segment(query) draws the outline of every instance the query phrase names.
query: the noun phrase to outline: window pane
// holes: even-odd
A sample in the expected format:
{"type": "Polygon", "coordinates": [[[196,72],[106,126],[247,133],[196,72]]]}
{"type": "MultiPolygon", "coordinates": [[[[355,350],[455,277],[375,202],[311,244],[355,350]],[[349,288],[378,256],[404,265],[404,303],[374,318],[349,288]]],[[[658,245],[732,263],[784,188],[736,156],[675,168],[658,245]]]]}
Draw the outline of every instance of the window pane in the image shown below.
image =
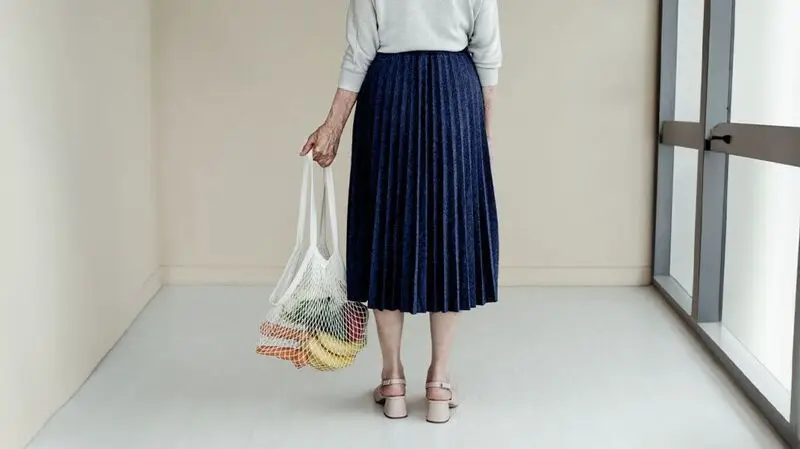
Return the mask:
{"type": "Polygon", "coordinates": [[[704,0],[680,0],[678,6],[678,31],[677,35],[675,121],[681,121],[700,122],[700,113],[702,78],[702,59],[704,4],[704,0]]]}
{"type": "Polygon", "coordinates": [[[670,256],[670,274],[691,296],[693,285],[695,226],[697,183],[698,150],[680,147],[675,147],[674,154],[673,179],[672,230],[670,256]]]}
{"type": "Polygon", "coordinates": [[[798,262],[798,242],[800,238],[800,168],[731,156],[729,166],[725,269],[723,297],[723,325],[763,366],[787,390],[791,388],[793,329],[798,262]]]}
{"type": "Polygon", "coordinates": [[[800,0],[737,0],[735,14],[731,115],[731,122],[785,126],[800,126],[800,40],[800,0]]]}

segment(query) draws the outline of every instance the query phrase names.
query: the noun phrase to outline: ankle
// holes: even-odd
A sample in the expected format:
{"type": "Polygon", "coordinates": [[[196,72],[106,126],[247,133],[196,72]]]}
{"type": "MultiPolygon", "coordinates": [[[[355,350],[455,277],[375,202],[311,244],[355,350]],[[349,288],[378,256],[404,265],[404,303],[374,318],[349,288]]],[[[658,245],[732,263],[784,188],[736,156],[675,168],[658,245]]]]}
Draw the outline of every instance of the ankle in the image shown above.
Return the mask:
{"type": "Polygon", "coordinates": [[[384,366],[382,370],[381,376],[383,380],[392,379],[405,379],[404,369],[402,364],[393,364],[388,366],[384,366]]]}
{"type": "Polygon", "coordinates": [[[381,377],[382,383],[380,387],[380,391],[384,396],[393,397],[404,396],[406,391],[404,382],[405,376],[401,367],[398,369],[383,369],[381,377]],[[403,382],[393,382],[387,385],[383,384],[384,381],[396,381],[401,379],[403,382]]]}
{"type": "Polygon", "coordinates": [[[428,370],[427,377],[428,382],[436,381],[445,382],[449,381],[450,374],[448,366],[443,364],[431,364],[428,370]]]}

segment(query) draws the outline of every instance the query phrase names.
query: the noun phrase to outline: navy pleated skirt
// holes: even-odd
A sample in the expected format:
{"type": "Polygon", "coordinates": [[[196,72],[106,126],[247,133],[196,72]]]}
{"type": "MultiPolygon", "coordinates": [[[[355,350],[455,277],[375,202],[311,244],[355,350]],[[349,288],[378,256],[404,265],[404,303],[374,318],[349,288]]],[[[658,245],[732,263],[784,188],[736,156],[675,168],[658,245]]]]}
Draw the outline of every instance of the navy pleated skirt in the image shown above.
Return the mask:
{"type": "Polygon", "coordinates": [[[413,313],[465,311],[497,300],[498,282],[498,222],[485,124],[483,96],[475,65],[467,52],[435,52],[427,51],[377,55],[370,66],[358,97],[354,121],[351,171],[347,223],[347,276],[349,299],[366,303],[369,308],[413,313]]]}

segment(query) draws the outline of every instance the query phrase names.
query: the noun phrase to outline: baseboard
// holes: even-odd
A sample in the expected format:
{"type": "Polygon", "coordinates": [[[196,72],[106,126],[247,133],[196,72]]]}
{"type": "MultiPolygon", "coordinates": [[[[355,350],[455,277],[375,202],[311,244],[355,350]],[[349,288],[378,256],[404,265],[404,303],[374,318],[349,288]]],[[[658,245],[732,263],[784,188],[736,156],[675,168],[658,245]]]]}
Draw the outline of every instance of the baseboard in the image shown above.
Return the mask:
{"type": "Polygon", "coordinates": [[[163,281],[162,270],[156,269],[149,275],[142,285],[139,295],[145,306],[156,295],[161,288],[163,281]]]}
{"type": "Polygon", "coordinates": [[[284,267],[269,266],[251,267],[205,266],[167,266],[162,268],[162,277],[164,284],[177,285],[249,285],[274,284],[283,273],[284,267]]]}
{"type": "MultiPolygon", "coordinates": [[[[631,286],[648,285],[652,282],[651,267],[501,267],[500,282],[502,286],[631,286]]],[[[268,266],[258,267],[192,266],[163,266],[163,283],[175,285],[249,285],[274,284],[282,274],[283,267],[268,266]]]]}

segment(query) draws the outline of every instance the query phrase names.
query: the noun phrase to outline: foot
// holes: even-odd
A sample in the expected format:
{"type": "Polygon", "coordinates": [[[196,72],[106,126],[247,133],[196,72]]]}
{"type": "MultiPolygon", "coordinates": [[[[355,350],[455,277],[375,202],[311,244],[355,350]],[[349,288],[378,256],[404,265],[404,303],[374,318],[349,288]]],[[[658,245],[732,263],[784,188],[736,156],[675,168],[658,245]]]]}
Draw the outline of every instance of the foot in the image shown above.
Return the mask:
{"type": "Polygon", "coordinates": [[[426,384],[426,397],[428,400],[443,401],[448,401],[452,399],[453,394],[451,390],[447,381],[433,381],[429,380],[426,384]]]}
{"type": "Polygon", "coordinates": [[[450,385],[449,375],[447,371],[443,369],[437,369],[432,367],[429,368],[426,380],[426,397],[428,400],[441,401],[450,401],[453,397],[452,387],[450,385]]]}
{"type": "Polygon", "coordinates": [[[426,384],[426,397],[428,401],[448,402],[453,409],[458,405],[454,389],[450,383],[442,381],[428,381],[426,384]]]}
{"type": "Polygon", "coordinates": [[[375,390],[376,402],[382,402],[383,399],[391,397],[405,397],[405,380],[401,378],[391,378],[382,380],[380,385],[375,390]]]}
{"type": "Polygon", "coordinates": [[[401,396],[405,395],[406,391],[404,370],[403,370],[402,365],[398,368],[393,367],[392,369],[384,368],[381,374],[382,384],[378,387],[378,391],[383,397],[401,396]],[[387,382],[387,380],[392,380],[392,382],[387,382]],[[403,382],[398,382],[399,379],[403,382]]]}
{"type": "Polygon", "coordinates": [[[384,378],[381,383],[377,390],[381,396],[386,397],[404,396],[406,388],[405,387],[405,380],[400,377],[396,378],[384,378]]]}

